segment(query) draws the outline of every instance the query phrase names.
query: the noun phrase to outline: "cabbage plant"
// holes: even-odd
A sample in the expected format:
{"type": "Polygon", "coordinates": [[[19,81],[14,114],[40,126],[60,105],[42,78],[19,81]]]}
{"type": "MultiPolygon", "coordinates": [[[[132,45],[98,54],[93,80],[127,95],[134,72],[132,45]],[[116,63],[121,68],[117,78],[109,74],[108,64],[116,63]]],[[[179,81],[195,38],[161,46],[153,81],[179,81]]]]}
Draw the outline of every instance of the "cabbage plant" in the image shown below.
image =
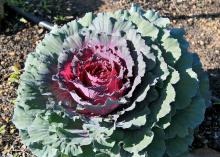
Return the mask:
{"type": "Polygon", "coordinates": [[[188,52],[188,44],[184,37],[184,31],[180,29],[170,28],[168,19],[159,16],[157,12],[151,10],[145,11],[138,6],[133,5],[130,10],[120,10],[110,13],[100,13],[96,15],[92,13],[88,13],[83,17],[68,23],[60,28],[56,26],[50,31],[36,48],[35,52],[29,53],[25,65],[24,72],[21,77],[13,120],[18,129],[23,142],[37,157],[157,157],[184,157],[188,152],[188,146],[193,142],[193,129],[203,120],[206,107],[209,102],[209,90],[208,78],[202,67],[197,55],[188,52]]]}

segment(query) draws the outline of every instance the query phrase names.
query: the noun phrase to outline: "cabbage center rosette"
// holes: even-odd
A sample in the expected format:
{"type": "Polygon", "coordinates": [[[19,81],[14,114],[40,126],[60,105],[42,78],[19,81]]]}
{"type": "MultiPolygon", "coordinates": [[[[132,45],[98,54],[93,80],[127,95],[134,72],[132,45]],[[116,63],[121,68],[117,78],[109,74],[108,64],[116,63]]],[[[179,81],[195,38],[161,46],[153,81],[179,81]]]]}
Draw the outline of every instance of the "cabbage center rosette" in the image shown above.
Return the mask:
{"type": "Polygon", "coordinates": [[[104,116],[115,110],[116,108],[120,107],[120,103],[112,103],[117,101],[123,97],[129,89],[133,81],[132,68],[134,65],[133,59],[129,54],[129,50],[127,46],[126,38],[110,35],[103,32],[98,32],[92,31],[85,34],[85,30],[83,35],[81,32],[80,34],[68,37],[64,42],[64,51],[59,55],[58,62],[58,73],[52,77],[54,81],[52,88],[59,102],[63,100],[66,102],[66,106],[71,106],[71,104],[79,104],[69,109],[74,112],[92,116],[104,116]],[[96,109],[96,106],[101,106],[101,109],[96,109]],[[107,105],[108,102],[112,102],[111,105],[107,105]],[[63,91],[66,91],[64,95],[63,91]]]}
{"type": "Polygon", "coordinates": [[[25,64],[25,71],[22,75],[15,106],[13,121],[18,129],[23,142],[36,156],[45,157],[65,156],[70,157],[116,157],[184,157],[188,152],[188,146],[193,142],[193,129],[203,120],[205,109],[209,102],[209,84],[207,74],[201,69],[201,64],[197,55],[188,52],[188,44],[184,37],[184,32],[180,29],[168,28],[169,19],[160,17],[156,11],[144,11],[140,7],[133,5],[130,10],[121,10],[111,13],[102,13],[98,14],[88,13],[82,18],[73,21],[61,27],[55,27],[43,40],[37,47],[35,52],[29,54],[25,64]]]}

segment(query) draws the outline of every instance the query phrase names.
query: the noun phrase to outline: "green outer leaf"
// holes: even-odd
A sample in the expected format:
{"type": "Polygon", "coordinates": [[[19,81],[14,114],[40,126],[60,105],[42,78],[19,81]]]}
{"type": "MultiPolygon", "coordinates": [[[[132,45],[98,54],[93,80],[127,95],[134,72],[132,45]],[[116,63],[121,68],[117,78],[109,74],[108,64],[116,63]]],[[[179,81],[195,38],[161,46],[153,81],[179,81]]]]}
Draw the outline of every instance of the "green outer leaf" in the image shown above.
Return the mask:
{"type": "Polygon", "coordinates": [[[193,132],[194,131],[190,130],[190,134],[182,138],[178,137],[172,138],[174,139],[169,139],[164,142],[166,142],[166,146],[167,150],[166,151],[169,157],[177,157],[183,154],[188,150],[188,146],[193,142],[193,132]]]}
{"type": "Polygon", "coordinates": [[[201,62],[200,61],[198,57],[198,55],[194,54],[193,55],[193,63],[192,67],[194,71],[198,74],[199,83],[199,87],[201,96],[205,99],[205,103],[207,107],[208,106],[211,104],[210,101],[211,93],[209,89],[209,81],[207,73],[203,71],[201,62]]]}
{"type": "Polygon", "coordinates": [[[19,126],[19,129],[26,129],[30,124],[33,120],[33,116],[29,114],[26,114],[23,108],[22,107],[17,105],[14,110],[13,121],[13,123],[17,126],[19,126]]]}
{"type": "Polygon", "coordinates": [[[36,142],[46,140],[44,139],[48,137],[49,136],[50,136],[48,129],[49,131],[49,125],[48,121],[47,121],[43,119],[39,116],[37,116],[34,120],[30,127],[28,128],[28,132],[30,136],[30,137],[32,140],[32,142],[36,142]]]}
{"type": "Polygon", "coordinates": [[[164,18],[160,17],[159,13],[154,11],[155,10],[148,10],[142,15],[149,20],[151,22],[160,27],[166,27],[170,22],[171,21],[167,18],[164,18]]]}
{"type": "Polygon", "coordinates": [[[159,31],[158,28],[157,28],[151,23],[147,21],[143,20],[139,23],[135,23],[138,25],[138,30],[142,35],[143,36],[148,36],[152,37],[153,40],[155,40],[158,36],[159,31]]]}
{"type": "Polygon", "coordinates": [[[165,139],[164,137],[165,135],[162,129],[155,127],[153,129],[154,135],[155,135],[151,144],[144,150],[143,151],[147,152],[149,156],[150,157],[163,157],[164,154],[166,150],[166,148],[164,140],[165,139]]]}
{"type": "Polygon", "coordinates": [[[154,136],[154,133],[152,132],[151,131],[150,135],[145,135],[143,139],[137,144],[133,144],[131,147],[127,146],[124,146],[124,149],[129,152],[131,153],[138,154],[138,152],[142,151],[142,150],[148,146],[152,141],[154,136]]]}
{"type": "Polygon", "coordinates": [[[192,69],[186,69],[186,71],[181,71],[180,74],[180,81],[176,84],[175,89],[177,93],[176,100],[175,104],[174,104],[176,109],[182,109],[188,106],[192,98],[196,95],[199,88],[199,85],[197,75],[192,69]]]}
{"type": "Polygon", "coordinates": [[[93,13],[89,12],[90,13],[86,13],[84,17],[80,18],[78,22],[84,27],[87,27],[92,23],[93,19],[93,13]]]}
{"type": "Polygon", "coordinates": [[[107,14],[102,13],[98,13],[100,14],[97,14],[97,18],[96,16],[93,21],[91,26],[90,27],[91,30],[96,30],[96,31],[98,30],[100,32],[104,32],[108,34],[112,34],[111,33],[113,29],[113,23],[114,25],[113,19],[110,18],[112,17],[105,15],[107,14]]]}
{"type": "Polygon", "coordinates": [[[57,149],[52,148],[54,147],[46,146],[42,147],[44,148],[36,149],[32,149],[33,154],[37,156],[44,157],[59,157],[60,155],[59,150],[57,149]]]}
{"type": "Polygon", "coordinates": [[[131,120],[127,122],[125,121],[120,122],[116,125],[121,126],[122,126],[123,129],[130,128],[133,126],[138,127],[145,125],[147,120],[146,119],[146,115],[142,115],[144,116],[140,116],[136,118],[134,118],[131,120]]]}
{"type": "Polygon", "coordinates": [[[184,136],[188,135],[188,130],[189,128],[192,129],[194,128],[201,123],[204,118],[205,108],[205,104],[204,99],[199,96],[193,98],[191,103],[186,109],[177,111],[177,113],[172,117],[171,124],[165,131],[167,138],[173,137],[176,135],[178,135],[180,137],[186,137],[184,136]]]}
{"type": "Polygon", "coordinates": [[[162,103],[161,108],[158,114],[157,113],[157,118],[158,120],[168,114],[171,110],[171,108],[170,103],[174,101],[175,99],[175,91],[172,85],[170,84],[168,84],[168,86],[166,90],[166,95],[167,93],[166,97],[162,103]]]}
{"type": "Polygon", "coordinates": [[[162,45],[166,51],[165,55],[164,53],[165,57],[165,58],[169,58],[172,57],[172,61],[169,61],[170,64],[173,64],[174,61],[174,63],[180,58],[181,54],[181,51],[179,43],[177,39],[174,39],[170,37],[166,37],[166,35],[164,35],[162,39],[162,43],[163,41],[162,45]]]}

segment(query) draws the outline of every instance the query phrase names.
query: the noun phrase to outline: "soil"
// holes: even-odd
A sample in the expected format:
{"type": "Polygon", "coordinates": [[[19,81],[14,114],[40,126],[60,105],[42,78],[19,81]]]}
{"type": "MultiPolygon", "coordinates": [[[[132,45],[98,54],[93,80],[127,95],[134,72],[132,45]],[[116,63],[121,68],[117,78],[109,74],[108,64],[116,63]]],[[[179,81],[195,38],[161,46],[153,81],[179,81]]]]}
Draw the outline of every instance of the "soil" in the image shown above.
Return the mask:
{"type": "MultiPolygon", "coordinates": [[[[218,0],[161,0],[82,0],[76,0],[72,1],[68,0],[64,1],[60,0],[45,0],[46,4],[41,3],[37,0],[26,0],[25,3],[19,4],[18,5],[27,11],[30,11],[43,19],[61,25],[66,22],[81,16],[86,12],[90,11],[99,12],[116,10],[122,8],[129,8],[132,2],[139,3],[146,9],[154,9],[160,12],[161,15],[171,18],[172,27],[184,28],[186,32],[186,37],[190,44],[190,50],[198,54],[201,60],[204,69],[208,72],[210,80],[210,86],[213,97],[211,106],[206,111],[206,117],[203,123],[195,130],[195,139],[192,148],[200,148],[205,146],[220,151],[220,105],[215,101],[220,98],[220,1],[218,0]]],[[[35,25],[25,21],[6,10],[6,16],[3,22],[3,27],[0,33],[0,156],[7,157],[14,156],[31,157],[32,155],[25,146],[21,143],[16,129],[11,121],[14,106],[13,102],[16,97],[16,91],[18,84],[16,81],[12,82],[9,81],[10,74],[13,73],[13,67],[17,67],[22,72],[27,54],[35,50],[36,45],[44,36],[47,31],[35,25]]]]}

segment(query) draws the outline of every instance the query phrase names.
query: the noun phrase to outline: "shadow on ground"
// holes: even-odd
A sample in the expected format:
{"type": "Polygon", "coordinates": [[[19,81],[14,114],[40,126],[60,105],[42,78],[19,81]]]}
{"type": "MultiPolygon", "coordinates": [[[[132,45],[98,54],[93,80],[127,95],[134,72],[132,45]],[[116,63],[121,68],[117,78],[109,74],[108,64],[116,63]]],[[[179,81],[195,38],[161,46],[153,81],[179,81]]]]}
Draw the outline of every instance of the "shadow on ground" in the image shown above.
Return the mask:
{"type": "Polygon", "coordinates": [[[216,96],[216,97],[220,98],[220,69],[209,69],[208,72],[209,73],[210,87],[212,90],[212,95],[216,96]]]}
{"type": "MultiPolygon", "coordinates": [[[[65,0],[67,1],[59,0],[49,0],[45,1],[33,0],[24,0],[24,2],[17,6],[26,12],[30,13],[43,20],[47,21],[51,23],[55,23],[59,25],[61,25],[70,21],[78,17],[84,16],[83,15],[87,12],[93,12],[97,10],[100,6],[104,4],[105,3],[101,0],[65,0]]],[[[6,34],[10,35],[15,34],[19,31],[28,27],[26,23],[19,21],[22,17],[16,14],[16,12],[15,12],[5,5],[5,16],[1,24],[1,27],[0,34],[6,34]]],[[[11,5],[13,4],[8,4],[11,5]]]]}
{"type": "Polygon", "coordinates": [[[208,148],[202,148],[204,149],[200,149],[192,151],[187,157],[220,157],[220,154],[217,152],[208,148]]]}
{"type": "Polygon", "coordinates": [[[220,13],[209,13],[205,14],[199,14],[188,16],[189,15],[184,15],[172,16],[173,15],[168,16],[170,15],[166,16],[166,17],[172,20],[186,20],[191,18],[195,18],[199,19],[204,18],[206,19],[211,18],[219,18],[220,17],[220,13]]]}

